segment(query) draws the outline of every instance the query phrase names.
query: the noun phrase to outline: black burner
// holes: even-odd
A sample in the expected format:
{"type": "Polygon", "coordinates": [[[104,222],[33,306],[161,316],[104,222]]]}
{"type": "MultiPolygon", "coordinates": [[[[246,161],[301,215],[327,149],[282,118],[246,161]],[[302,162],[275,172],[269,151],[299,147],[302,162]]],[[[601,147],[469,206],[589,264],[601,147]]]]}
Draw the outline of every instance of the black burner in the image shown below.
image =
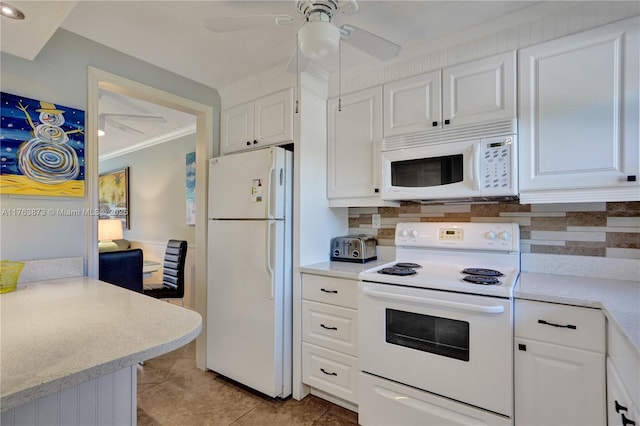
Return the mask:
{"type": "Polygon", "coordinates": [[[476,276],[491,277],[497,277],[502,276],[504,275],[500,272],[496,270],[480,268],[467,268],[462,270],[462,273],[476,276]]]}
{"type": "Polygon", "coordinates": [[[393,266],[395,267],[390,267],[384,268],[379,270],[378,273],[382,274],[393,275],[403,276],[412,275],[417,273],[416,271],[410,268],[403,267],[399,267],[393,266]]]}
{"type": "Polygon", "coordinates": [[[471,275],[463,277],[463,280],[474,284],[490,285],[494,285],[499,284],[499,280],[497,278],[489,276],[471,275]]]}
{"type": "Polygon", "coordinates": [[[401,268],[412,268],[410,269],[417,268],[421,268],[421,265],[415,263],[407,262],[399,262],[395,264],[394,267],[401,268]]]}

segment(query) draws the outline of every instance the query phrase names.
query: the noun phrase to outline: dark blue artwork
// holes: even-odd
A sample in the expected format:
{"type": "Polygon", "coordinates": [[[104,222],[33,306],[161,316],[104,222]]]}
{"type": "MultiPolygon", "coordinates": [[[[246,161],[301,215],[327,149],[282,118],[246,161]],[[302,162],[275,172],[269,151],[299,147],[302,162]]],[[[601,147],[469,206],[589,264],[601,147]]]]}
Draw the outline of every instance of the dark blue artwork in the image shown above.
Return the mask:
{"type": "Polygon", "coordinates": [[[84,111],[6,93],[0,93],[0,193],[9,194],[65,196],[84,197],[85,161],[84,111]]]}

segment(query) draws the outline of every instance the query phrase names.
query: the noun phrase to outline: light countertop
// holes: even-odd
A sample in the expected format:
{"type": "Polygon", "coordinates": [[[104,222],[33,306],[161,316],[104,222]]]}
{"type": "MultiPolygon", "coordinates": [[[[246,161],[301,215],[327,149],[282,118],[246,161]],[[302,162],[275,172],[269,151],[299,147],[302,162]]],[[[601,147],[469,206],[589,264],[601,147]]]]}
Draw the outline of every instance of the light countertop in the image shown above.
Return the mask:
{"type": "MultiPolygon", "coordinates": [[[[514,291],[514,298],[572,305],[602,309],[607,318],[628,338],[634,348],[640,353],[640,282],[634,281],[619,280],[528,272],[521,272],[519,282],[514,291]]],[[[360,272],[391,262],[387,260],[379,260],[363,264],[343,262],[326,262],[300,267],[300,272],[357,280],[360,272]]]]}
{"type": "Polygon", "coordinates": [[[196,312],[88,277],[75,277],[22,284],[15,291],[0,295],[1,337],[0,356],[2,364],[0,406],[3,411],[47,395],[116,371],[179,348],[197,337],[202,328],[202,317],[196,312]]]}
{"type": "Polygon", "coordinates": [[[357,280],[359,273],[373,268],[387,264],[394,260],[375,260],[364,263],[346,262],[332,261],[303,266],[300,267],[300,272],[315,274],[340,278],[357,280]]]}

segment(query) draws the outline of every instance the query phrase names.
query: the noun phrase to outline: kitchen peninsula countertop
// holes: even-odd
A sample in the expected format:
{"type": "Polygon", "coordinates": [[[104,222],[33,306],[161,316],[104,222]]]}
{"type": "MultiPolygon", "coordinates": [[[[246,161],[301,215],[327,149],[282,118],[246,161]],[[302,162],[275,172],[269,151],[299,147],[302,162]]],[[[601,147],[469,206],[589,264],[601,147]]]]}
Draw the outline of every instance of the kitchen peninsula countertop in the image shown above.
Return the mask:
{"type": "Polygon", "coordinates": [[[1,315],[1,339],[0,355],[2,363],[0,407],[3,411],[67,388],[122,369],[181,347],[195,338],[201,331],[202,317],[196,312],[88,277],[75,277],[22,284],[15,291],[0,295],[1,315]]]}
{"type": "MultiPolygon", "coordinates": [[[[514,298],[602,309],[607,318],[628,338],[634,348],[640,353],[640,283],[636,281],[619,280],[528,272],[521,272],[519,282],[514,290],[514,298]]],[[[300,272],[357,280],[360,272],[394,261],[392,260],[376,260],[364,264],[344,262],[326,262],[300,267],[300,272]]]]}

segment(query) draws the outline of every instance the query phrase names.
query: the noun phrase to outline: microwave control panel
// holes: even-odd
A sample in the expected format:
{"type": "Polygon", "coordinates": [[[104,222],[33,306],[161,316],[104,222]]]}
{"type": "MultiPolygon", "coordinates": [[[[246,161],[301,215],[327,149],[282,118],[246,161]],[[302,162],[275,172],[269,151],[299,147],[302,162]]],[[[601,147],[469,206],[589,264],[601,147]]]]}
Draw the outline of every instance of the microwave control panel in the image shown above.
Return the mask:
{"type": "Polygon", "coordinates": [[[483,141],[482,146],[480,176],[481,174],[481,189],[483,194],[498,193],[502,193],[511,189],[512,175],[512,154],[514,138],[511,136],[507,137],[488,141],[483,141]]]}

